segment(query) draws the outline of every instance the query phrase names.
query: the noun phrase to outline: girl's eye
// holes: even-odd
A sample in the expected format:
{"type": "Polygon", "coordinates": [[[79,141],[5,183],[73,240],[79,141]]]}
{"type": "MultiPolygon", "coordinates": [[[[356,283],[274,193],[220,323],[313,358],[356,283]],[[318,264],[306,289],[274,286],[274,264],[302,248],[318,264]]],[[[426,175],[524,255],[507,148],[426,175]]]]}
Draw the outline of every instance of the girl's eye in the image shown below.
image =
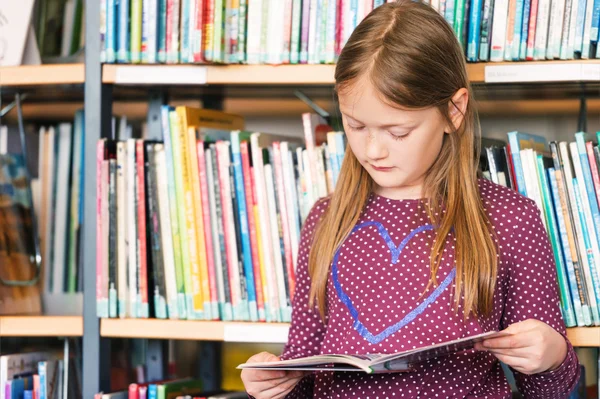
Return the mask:
{"type": "Polygon", "coordinates": [[[401,134],[389,133],[391,134],[393,139],[396,140],[400,141],[406,139],[409,135],[409,133],[405,133],[401,134]]]}
{"type": "Polygon", "coordinates": [[[350,129],[354,130],[355,131],[361,131],[365,129],[365,127],[363,126],[353,126],[349,125],[350,129]]]}

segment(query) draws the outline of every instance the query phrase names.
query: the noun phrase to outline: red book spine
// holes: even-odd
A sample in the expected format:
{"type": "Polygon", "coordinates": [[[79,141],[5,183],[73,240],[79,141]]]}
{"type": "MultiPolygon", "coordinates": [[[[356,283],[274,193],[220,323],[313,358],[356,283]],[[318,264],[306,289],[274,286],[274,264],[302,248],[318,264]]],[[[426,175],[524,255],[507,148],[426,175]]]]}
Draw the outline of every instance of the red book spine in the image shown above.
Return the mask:
{"type": "Polygon", "coordinates": [[[343,9],[344,11],[343,4],[344,0],[337,0],[337,7],[338,13],[337,11],[336,32],[336,56],[340,55],[342,49],[343,33],[343,28],[344,14],[343,9]]]}
{"type": "Polygon", "coordinates": [[[104,157],[105,140],[99,140],[97,146],[97,174],[96,178],[97,186],[97,191],[96,196],[97,200],[96,241],[96,245],[97,249],[96,254],[96,292],[97,300],[102,300],[103,296],[103,284],[108,282],[103,282],[103,256],[105,256],[103,249],[103,234],[102,211],[103,188],[102,169],[102,165],[104,157]]]}
{"type": "Polygon", "coordinates": [[[280,142],[273,142],[273,152],[275,164],[274,167],[276,184],[278,188],[278,199],[280,211],[280,215],[284,245],[284,252],[286,264],[289,286],[289,294],[291,300],[294,293],[295,281],[292,252],[291,247],[291,241],[289,227],[289,221],[287,213],[287,208],[285,198],[285,190],[283,178],[280,146],[280,142]]]}
{"type": "Polygon", "coordinates": [[[133,383],[129,385],[128,394],[128,399],[138,399],[138,385],[134,383],[133,383]]]}
{"type": "Polygon", "coordinates": [[[231,233],[230,229],[228,209],[225,205],[226,201],[225,185],[230,184],[229,179],[229,168],[226,166],[222,168],[222,164],[226,164],[230,163],[230,159],[229,154],[223,154],[224,146],[217,141],[216,150],[218,175],[219,179],[222,214],[222,219],[227,259],[227,268],[230,281],[229,285],[230,289],[231,302],[234,307],[238,305],[240,298],[235,295],[235,291],[233,289],[233,277],[236,271],[232,257],[230,256],[231,246],[237,244],[230,242],[230,237],[231,233]]]}
{"type": "MultiPolygon", "coordinates": [[[[205,242],[207,255],[208,270],[210,291],[210,298],[212,303],[218,303],[218,296],[215,270],[214,249],[211,230],[210,209],[206,168],[206,163],[204,149],[204,142],[199,140],[197,143],[197,154],[201,193],[202,205],[202,214],[205,228],[204,229],[205,242]]],[[[214,314],[214,320],[219,318],[218,314],[214,314]]]]}
{"type": "MultiPolygon", "coordinates": [[[[530,18],[529,22],[527,44],[528,53],[530,49],[532,55],[535,43],[535,38],[537,18],[538,0],[531,0],[530,18]]],[[[533,56],[528,56],[525,60],[533,60],[533,56]]]]}
{"type": "Polygon", "coordinates": [[[168,54],[173,51],[172,47],[173,29],[173,22],[174,4],[174,0],[167,0],[167,5],[166,28],[166,53],[168,54]]]}
{"type": "Polygon", "coordinates": [[[250,159],[247,140],[240,143],[240,152],[242,159],[242,165],[246,197],[246,202],[251,248],[251,253],[255,280],[255,284],[257,305],[259,311],[259,315],[263,315],[260,321],[264,321],[264,301],[260,262],[258,251],[258,246],[256,224],[254,216],[255,197],[252,180],[252,171],[250,167],[250,159]]]}
{"type": "Polygon", "coordinates": [[[508,153],[507,160],[511,173],[510,172],[510,177],[513,189],[518,192],[518,187],[515,176],[515,172],[514,165],[512,160],[510,144],[506,143],[506,152],[508,153]]]}
{"type": "MultiPolygon", "coordinates": [[[[144,144],[143,140],[136,140],[136,147],[137,178],[138,214],[138,234],[140,257],[139,288],[141,296],[141,301],[142,309],[147,309],[148,304],[147,271],[147,253],[146,230],[145,183],[144,180],[145,176],[144,169],[144,144]]],[[[144,317],[148,316],[143,314],[137,316],[144,317]]]]}
{"type": "Polygon", "coordinates": [[[202,0],[196,0],[196,21],[195,32],[192,45],[193,45],[193,52],[194,62],[200,63],[204,61],[204,47],[205,49],[204,40],[204,12],[205,14],[206,1],[202,0]]]}
{"type": "Polygon", "coordinates": [[[596,161],[594,154],[593,143],[589,140],[586,144],[586,150],[589,162],[593,180],[594,187],[596,192],[596,198],[600,207],[600,177],[596,161]]]}

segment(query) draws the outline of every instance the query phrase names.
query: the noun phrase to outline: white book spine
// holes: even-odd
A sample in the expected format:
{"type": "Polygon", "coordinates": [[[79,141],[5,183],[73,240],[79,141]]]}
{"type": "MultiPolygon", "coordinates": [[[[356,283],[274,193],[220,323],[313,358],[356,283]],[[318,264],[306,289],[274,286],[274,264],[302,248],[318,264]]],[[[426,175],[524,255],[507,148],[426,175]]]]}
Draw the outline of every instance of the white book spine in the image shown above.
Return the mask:
{"type": "Polygon", "coordinates": [[[326,36],[325,62],[332,65],[335,61],[336,33],[337,9],[337,2],[333,0],[330,0],[328,4],[328,15],[327,19],[326,36]]]}
{"type": "Polygon", "coordinates": [[[248,13],[247,36],[247,64],[260,64],[261,43],[262,9],[262,2],[267,0],[253,0],[248,3],[248,13]]]}
{"type": "Polygon", "coordinates": [[[160,225],[161,242],[163,253],[163,263],[168,311],[168,317],[174,319],[178,319],[178,295],[176,283],[176,276],[174,258],[173,238],[171,226],[168,190],[165,153],[164,147],[161,143],[155,146],[155,168],[157,172],[158,192],[158,201],[160,225]]]}
{"type": "Polygon", "coordinates": [[[268,54],[268,63],[277,65],[282,63],[282,50],[284,46],[284,24],[283,22],[285,9],[283,0],[270,0],[270,4],[268,18],[269,18],[268,25],[268,38],[267,42],[268,54]]]}
{"type": "Polygon", "coordinates": [[[148,25],[147,29],[146,56],[146,63],[157,63],[158,43],[158,31],[157,27],[158,19],[158,4],[157,0],[148,0],[148,12],[147,10],[148,19],[147,23],[148,25]]]}
{"type": "Polygon", "coordinates": [[[271,236],[271,240],[273,244],[271,250],[273,255],[279,300],[280,314],[281,321],[288,321],[285,316],[289,307],[289,304],[287,300],[288,296],[286,292],[282,258],[281,251],[282,251],[279,232],[277,226],[277,218],[275,201],[276,201],[274,190],[274,179],[272,167],[270,164],[264,165],[264,171],[267,191],[268,215],[271,221],[271,227],[270,232],[271,236]]]}
{"type": "Polygon", "coordinates": [[[567,59],[568,49],[568,44],[570,28],[571,13],[572,7],[572,0],[565,0],[565,6],[563,18],[563,24],[562,28],[560,45],[559,56],[560,59],[567,59]]]}
{"type": "Polygon", "coordinates": [[[55,221],[52,215],[54,214],[54,192],[53,192],[55,181],[54,168],[56,154],[55,153],[55,129],[51,126],[45,133],[47,142],[46,149],[47,166],[45,167],[46,171],[42,183],[44,186],[43,190],[46,194],[47,200],[41,205],[45,208],[43,225],[45,241],[43,246],[44,282],[44,289],[46,292],[50,291],[50,287],[52,262],[51,256],[53,244],[53,228],[55,221]]]}
{"type": "MultiPolygon", "coordinates": [[[[224,266],[220,248],[218,230],[219,232],[217,216],[215,191],[212,189],[208,189],[209,199],[210,214],[211,226],[211,232],[213,241],[215,270],[218,296],[218,302],[222,307],[225,303],[225,288],[223,276],[224,274],[224,266]]],[[[214,181],[212,155],[211,149],[205,149],[205,158],[207,174],[207,184],[209,188],[214,186],[219,183],[214,181]]]]}
{"type": "Polygon", "coordinates": [[[560,47],[563,25],[564,16],[565,0],[551,0],[551,10],[549,26],[548,40],[546,58],[549,59],[559,58],[560,54],[560,47]]]}
{"type": "Polygon", "coordinates": [[[538,0],[538,10],[536,27],[534,47],[534,60],[545,60],[548,35],[549,24],[550,8],[550,0],[538,0]]]}
{"type": "Polygon", "coordinates": [[[127,243],[127,198],[126,187],[127,165],[127,149],[125,141],[117,143],[117,240],[118,280],[117,285],[118,309],[119,317],[128,317],[127,301],[128,299],[127,274],[127,260],[128,254],[127,243]]]}
{"type": "Polygon", "coordinates": [[[567,48],[567,59],[573,59],[574,57],[575,45],[577,25],[577,16],[579,5],[579,0],[572,0],[570,20],[569,27],[568,39],[567,48]]]}
{"type": "Polygon", "coordinates": [[[343,35],[343,45],[347,42],[354,29],[354,14],[352,11],[351,0],[345,0],[342,5],[343,9],[343,14],[344,20],[342,21],[343,35]]]}
{"type": "Polygon", "coordinates": [[[508,12],[509,0],[496,0],[494,8],[492,36],[490,61],[495,62],[499,62],[504,60],[504,54],[506,39],[506,35],[508,12]]]}
{"type": "MultiPolygon", "coordinates": [[[[590,308],[597,310],[597,303],[591,278],[590,267],[587,254],[586,247],[584,240],[583,231],[577,208],[577,202],[573,182],[573,172],[571,168],[571,163],[569,153],[569,149],[566,142],[560,142],[559,147],[564,165],[564,174],[568,193],[569,201],[572,205],[573,209],[573,219],[575,227],[579,253],[579,257],[582,263],[585,281],[581,284],[585,284],[588,295],[590,308]]],[[[593,310],[591,313],[595,324],[597,321],[597,314],[593,310]]]]}
{"type": "Polygon", "coordinates": [[[264,259],[265,274],[267,275],[267,287],[269,310],[265,309],[266,313],[267,321],[280,321],[279,313],[280,313],[279,299],[272,248],[274,244],[271,243],[271,230],[270,219],[268,216],[267,190],[265,180],[264,165],[262,161],[262,150],[259,145],[259,133],[251,134],[251,147],[257,199],[259,212],[258,211],[261,240],[264,259]]]}
{"type": "Polygon", "coordinates": [[[127,139],[126,185],[127,205],[126,213],[127,217],[128,257],[129,293],[129,317],[138,317],[137,310],[137,292],[138,288],[137,279],[137,224],[136,193],[136,146],[135,139],[127,139]]]}
{"type": "Polygon", "coordinates": [[[319,25],[317,21],[318,11],[318,0],[304,0],[306,1],[310,1],[309,22],[308,52],[309,56],[308,60],[309,64],[314,64],[318,63],[318,50],[317,31],[319,25]]]}
{"type": "Polygon", "coordinates": [[[315,149],[315,153],[317,160],[316,164],[317,168],[317,176],[318,198],[322,198],[328,196],[327,183],[327,179],[325,171],[324,158],[324,153],[323,155],[324,148],[321,146],[315,149]]]}

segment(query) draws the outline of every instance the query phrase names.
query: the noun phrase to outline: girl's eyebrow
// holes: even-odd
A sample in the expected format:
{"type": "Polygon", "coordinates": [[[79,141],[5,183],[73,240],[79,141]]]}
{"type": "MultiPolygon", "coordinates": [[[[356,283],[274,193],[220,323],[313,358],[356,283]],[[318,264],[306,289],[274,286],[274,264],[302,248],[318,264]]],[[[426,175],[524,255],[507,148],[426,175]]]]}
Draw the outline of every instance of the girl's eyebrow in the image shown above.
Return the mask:
{"type": "MultiPolygon", "coordinates": [[[[395,123],[383,125],[378,126],[381,128],[404,127],[409,127],[415,124],[412,121],[411,122],[405,123],[395,123]]],[[[353,121],[362,125],[366,124],[360,121],[355,118],[348,115],[343,112],[341,112],[342,114],[353,121]]]]}

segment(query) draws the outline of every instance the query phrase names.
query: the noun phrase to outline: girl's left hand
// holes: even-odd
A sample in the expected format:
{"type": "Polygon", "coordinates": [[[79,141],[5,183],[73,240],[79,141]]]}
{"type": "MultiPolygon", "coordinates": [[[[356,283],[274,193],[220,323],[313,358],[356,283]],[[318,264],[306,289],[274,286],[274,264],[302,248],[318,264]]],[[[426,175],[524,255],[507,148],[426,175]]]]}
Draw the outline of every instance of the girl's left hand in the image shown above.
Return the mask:
{"type": "Polygon", "coordinates": [[[567,354],[567,344],[563,336],[544,322],[533,319],[529,319],[511,325],[503,331],[511,335],[487,339],[475,345],[475,350],[487,351],[493,354],[503,363],[524,374],[534,374],[554,370],[562,364],[567,354]]]}

